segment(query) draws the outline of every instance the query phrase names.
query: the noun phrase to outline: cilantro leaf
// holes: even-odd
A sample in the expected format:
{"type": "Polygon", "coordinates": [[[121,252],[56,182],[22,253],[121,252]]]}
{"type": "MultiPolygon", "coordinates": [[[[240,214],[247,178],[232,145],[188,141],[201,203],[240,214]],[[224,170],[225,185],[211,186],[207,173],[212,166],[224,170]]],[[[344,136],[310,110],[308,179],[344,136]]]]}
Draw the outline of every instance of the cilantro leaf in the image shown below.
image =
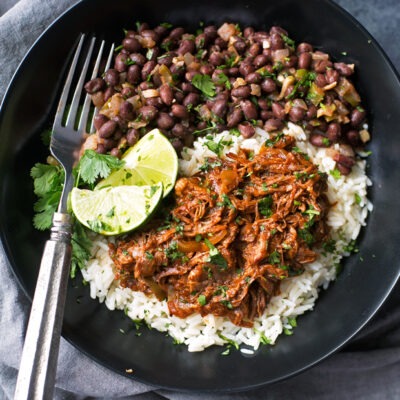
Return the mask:
{"type": "Polygon", "coordinates": [[[223,72],[220,72],[219,76],[218,74],[218,84],[224,84],[227,89],[230,90],[231,88],[231,84],[229,78],[223,72]]]}
{"type": "Polygon", "coordinates": [[[273,201],[271,196],[267,196],[258,201],[258,209],[260,213],[261,214],[268,218],[272,215],[272,211],[270,207],[272,205],[272,201],[273,201]]]}
{"type": "Polygon", "coordinates": [[[51,227],[52,223],[52,217],[58,206],[63,187],[64,179],[64,172],[61,167],[37,163],[31,170],[31,176],[34,180],[34,192],[38,197],[38,199],[34,205],[34,210],[36,213],[33,220],[35,228],[39,230],[45,230],[51,227]]]}
{"type": "Polygon", "coordinates": [[[204,241],[207,246],[210,250],[209,252],[209,256],[206,260],[206,262],[211,263],[217,266],[222,270],[226,270],[228,266],[226,259],[223,256],[215,246],[206,238],[205,237],[204,241]]]}
{"type": "Polygon", "coordinates": [[[341,178],[341,174],[337,167],[335,167],[335,169],[329,171],[330,175],[332,175],[336,180],[341,178]]]}
{"type": "Polygon", "coordinates": [[[215,86],[210,76],[198,74],[194,76],[191,83],[198,89],[203,92],[204,95],[208,97],[214,97],[216,93],[215,92],[215,86]]]}
{"type": "Polygon", "coordinates": [[[108,155],[99,154],[92,150],[86,150],[84,154],[80,160],[77,167],[78,183],[80,177],[85,183],[92,184],[99,178],[106,178],[110,174],[112,169],[117,169],[121,168],[125,163],[116,157],[108,155]]]}
{"type": "Polygon", "coordinates": [[[90,250],[92,246],[92,243],[89,237],[88,237],[86,229],[77,221],[75,221],[73,231],[71,243],[72,247],[71,270],[70,274],[71,278],[75,278],[77,268],[81,269],[85,267],[86,263],[89,259],[91,254],[90,250]]]}

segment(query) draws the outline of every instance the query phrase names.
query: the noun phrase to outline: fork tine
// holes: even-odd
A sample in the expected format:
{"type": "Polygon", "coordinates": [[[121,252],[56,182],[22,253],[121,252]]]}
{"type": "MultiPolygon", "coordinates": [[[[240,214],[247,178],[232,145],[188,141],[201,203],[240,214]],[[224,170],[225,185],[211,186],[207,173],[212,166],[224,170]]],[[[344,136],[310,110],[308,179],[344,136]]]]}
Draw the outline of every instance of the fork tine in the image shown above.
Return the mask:
{"type": "Polygon", "coordinates": [[[53,126],[53,130],[61,125],[63,117],[68,96],[71,84],[79,56],[83,43],[86,34],[82,34],[79,41],[77,48],[75,52],[73,60],[63,89],[58,106],[53,126]]]}
{"type": "Polygon", "coordinates": [[[65,126],[69,128],[74,129],[75,122],[77,110],[79,105],[79,101],[82,93],[82,89],[85,82],[86,75],[90,60],[96,38],[92,38],[90,45],[89,50],[86,57],[85,62],[83,67],[77,84],[75,90],[73,97],[68,115],[67,121],[65,126]]]}
{"type": "MultiPolygon", "coordinates": [[[[78,128],[78,132],[82,132],[86,131],[87,121],[88,116],[91,104],[91,98],[89,94],[86,94],[84,103],[80,119],[78,128]]],[[[90,79],[93,79],[97,77],[98,70],[100,65],[102,55],[105,43],[104,39],[101,43],[101,44],[95,64],[92,74],[90,79]]]]}
{"type": "MultiPolygon", "coordinates": [[[[111,64],[112,59],[114,51],[114,43],[113,43],[110,50],[107,61],[104,71],[105,72],[108,70],[111,64]]],[[[92,119],[90,131],[92,133],[94,133],[95,129],[94,128],[94,118],[96,117],[98,113],[98,109],[96,108],[92,119]]]]}

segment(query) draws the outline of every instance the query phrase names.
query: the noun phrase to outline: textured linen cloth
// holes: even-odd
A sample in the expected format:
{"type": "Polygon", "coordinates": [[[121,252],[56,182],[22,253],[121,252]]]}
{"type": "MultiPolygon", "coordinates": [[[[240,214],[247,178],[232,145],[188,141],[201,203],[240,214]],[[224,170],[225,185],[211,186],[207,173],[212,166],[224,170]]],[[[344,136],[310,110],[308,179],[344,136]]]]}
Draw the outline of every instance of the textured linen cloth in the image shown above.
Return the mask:
{"type": "MultiPolygon", "coordinates": [[[[299,400],[306,399],[343,400],[352,399],[385,400],[400,399],[400,289],[399,284],[384,306],[368,325],[341,351],[303,374],[263,389],[230,395],[190,394],[161,390],[138,383],[109,371],[81,353],[62,338],[61,342],[55,393],[55,399],[141,399],[145,400],[168,399],[176,400],[191,399],[232,399],[239,400],[272,399],[299,400]]],[[[28,49],[48,25],[76,0],[20,0],[0,0],[0,78],[0,99],[3,95],[14,71],[28,49]]],[[[30,307],[29,302],[19,287],[0,247],[0,400],[13,398],[16,379],[30,307]]],[[[400,67],[400,52],[398,48],[400,34],[396,29],[400,24],[400,6],[397,0],[341,0],[337,2],[345,7],[366,26],[384,47],[396,66],[400,67]]]]}

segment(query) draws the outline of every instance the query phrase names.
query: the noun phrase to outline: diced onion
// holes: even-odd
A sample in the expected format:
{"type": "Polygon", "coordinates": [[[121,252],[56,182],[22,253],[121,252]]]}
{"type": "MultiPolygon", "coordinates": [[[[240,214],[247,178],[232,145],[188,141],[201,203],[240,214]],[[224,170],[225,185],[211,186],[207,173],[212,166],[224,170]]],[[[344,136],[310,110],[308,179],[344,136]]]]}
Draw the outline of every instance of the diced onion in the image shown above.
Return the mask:
{"type": "Polygon", "coordinates": [[[234,35],[235,35],[236,31],[235,25],[233,24],[224,23],[218,30],[218,34],[223,40],[228,41],[229,41],[230,37],[234,35]]]}
{"type": "Polygon", "coordinates": [[[150,98],[159,97],[159,92],[157,90],[153,89],[148,89],[143,91],[142,90],[142,94],[144,98],[150,98]]]}
{"type": "Polygon", "coordinates": [[[364,129],[359,132],[360,136],[362,142],[365,143],[369,141],[370,139],[370,135],[368,131],[364,129]]]}
{"type": "Polygon", "coordinates": [[[278,97],[278,100],[281,100],[284,96],[286,91],[290,85],[294,83],[295,80],[293,76],[289,76],[285,78],[282,85],[281,91],[278,97]]]}
{"type": "Polygon", "coordinates": [[[272,58],[274,62],[278,61],[283,62],[285,58],[287,58],[289,55],[289,49],[280,49],[272,52],[272,58]]]}
{"type": "Polygon", "coordinates": [[[312,53],[312,59],[315,60],[329,60],[329,54],[318,51],[312,53]]]}

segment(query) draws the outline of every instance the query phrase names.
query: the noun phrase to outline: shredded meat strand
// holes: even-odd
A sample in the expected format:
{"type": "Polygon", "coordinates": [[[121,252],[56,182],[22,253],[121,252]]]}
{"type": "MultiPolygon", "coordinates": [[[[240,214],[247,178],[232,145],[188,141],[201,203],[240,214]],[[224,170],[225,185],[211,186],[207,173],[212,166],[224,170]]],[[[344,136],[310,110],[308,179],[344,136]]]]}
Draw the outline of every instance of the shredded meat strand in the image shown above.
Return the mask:
{"type": "Polygon", "coordinates": [[[328,238],[325,218],[329,208],[329,203],[324,193],[327,189],[326,178],[311,161],[293,146],[293,137],[279,136],[262,147],[258,155],[243,150],[237,155],[229,153],[226,160],[208,159],[203,171],[194,176],[179,179],[175,186],[175,206],[170,212],[168,222],[155,220],[143,230],[134,232],[128,239],[120,240],[116,246],[110,244],[110,254],[116,266],[116,277],[123,287],[156,295],[159,300],[167,299],[170,314],[183,318],[197,312],[203,316],[210,314],[229,317],[233,324],[250,327],[255,317],[261,316],[272,296],[279,294],[279,281],[303,273],[304,264],[313,262],[318,254],[312,248],[328,238]]]}

